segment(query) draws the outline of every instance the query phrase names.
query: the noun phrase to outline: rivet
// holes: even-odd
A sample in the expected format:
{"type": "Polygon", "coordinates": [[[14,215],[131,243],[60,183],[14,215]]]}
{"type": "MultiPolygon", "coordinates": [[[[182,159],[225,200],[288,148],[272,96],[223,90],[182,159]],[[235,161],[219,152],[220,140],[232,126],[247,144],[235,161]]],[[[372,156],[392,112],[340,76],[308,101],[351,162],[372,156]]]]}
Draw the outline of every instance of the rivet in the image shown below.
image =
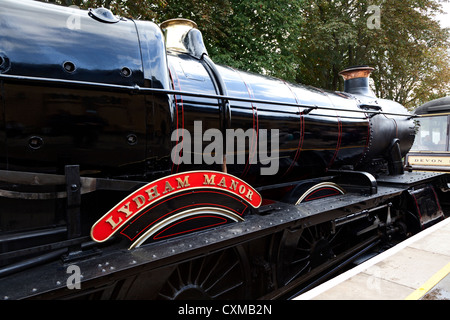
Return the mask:
{"type": "Polygon", "coordinates": [[[28,139],[28,145],[31,149],[36,150],[42,147],[43,143],[44,143],[42,138],[38,136],[33,136],[28,139]]]}
{"type": "Polygon", "coordinates": [[[76,67],[74,63],[70,61],[67,61],[63,63],[63,68],[66,72],[70,73],[73,73],[76,69],[76,67]]]}
{"type": "Polygon", "coordinates": [[[129,145],[133,145],[137,144],[137,140],[138,140],[137,136],[134,134],[128,134],[126,138],[127,142],[129,145]]]}
{"type": "Polygon", "coordinates": [[[124,77],[130,77],[132,73],[131,69],[127,67],[123,67],[121,70],[121,75],[124,77]]]}

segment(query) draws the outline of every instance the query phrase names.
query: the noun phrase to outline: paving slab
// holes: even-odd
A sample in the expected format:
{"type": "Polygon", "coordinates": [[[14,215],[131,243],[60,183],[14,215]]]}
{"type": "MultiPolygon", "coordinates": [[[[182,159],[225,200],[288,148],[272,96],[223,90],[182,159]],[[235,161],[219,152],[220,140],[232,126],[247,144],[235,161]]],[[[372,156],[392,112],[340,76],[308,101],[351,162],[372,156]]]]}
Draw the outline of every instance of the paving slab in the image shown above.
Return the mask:
{"type": "Polygon", "coordinates": [[[411,292],[411,288],[392,282],[364,273],[361,273],[354,276],[337,286],[335,286],[315,297],[314,300],[391,300],[395,300],[399,295],[406,296],[411,292]]]}
{"type": "Polygon", "coordinates": [[[427,251],[412,248],[408,246],[400,251],[398,253],[383,260],[364,271],[366,273],[380,278],[389,281],[412,288],[414,290],[419,287],[428,280],[431,276],[437,272],[450,261],[450,256],[442,255],[427,251]]]}
{"type": "Polygon", "coordinates": [[[450,274],[449,274],[443,279],[426,294],[420,299],[422,300],[450,300],[450,274]]]}
{"type": "Polygon", "coordinates": [[[400,300],[404,299],[443,300],[450,299],[450,218],[445,220],[423,231],[381,254],[372,258],[358,266],[303,294],[294,299],[298,300],[310,299],[321,300],[367,300],[400,300]]]}

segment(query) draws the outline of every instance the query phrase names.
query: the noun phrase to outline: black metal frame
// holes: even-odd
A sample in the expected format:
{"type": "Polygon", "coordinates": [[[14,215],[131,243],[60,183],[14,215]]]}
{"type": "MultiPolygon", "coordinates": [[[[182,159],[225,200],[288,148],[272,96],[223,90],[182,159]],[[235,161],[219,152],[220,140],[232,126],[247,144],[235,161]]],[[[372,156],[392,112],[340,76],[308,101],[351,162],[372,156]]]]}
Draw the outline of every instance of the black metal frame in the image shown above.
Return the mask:
{"type": "MultiPolygon", "coordinates": [[[[200,255],[272,235],[282,230],[289,229],[305,228],[325,222],[334,222],[338,223],[353,221],[349,217],[363,217],[370,209],[382,206],[399,196],[414,185],[442,179],[446,180],[446,175],[435,173],[405,173],[401,180],[394,176],[387,176],[376,181],[366,174],[350,172],[353,181],[360,181],[361,190],[356,184],[353,189],[362,191],[334,197],[332,202],[322,201],[307,203],[298,206],[277,202],[260,207],[259,214],[246,216],[245,221],[202,232],[179,237],[168,242],[155,242],[130,251],[119,250],[113,245],[117,238],[107,242],[101,251],[92,249],[99,244],[89,241],[88,237],[77,237],[77,230],[79,215],[79,206],[78,195],[81,189],[76,187],[79,178],[76,166],[66,168],[66,186],[69,190],[68,223],[67,229],[58,230],[68,234],[68,240],[15,252],[3,253],[1,257],[11,257],[28,252],[47,252],[37,257],[0,269],[0,277],[15,273],[14,277],[5,277],[0,283],[0,291],[5,292],[10,299],[38,296],[45,299],[71,294],[65,286],[66,273],[61,268],[61,262],[53,261],[62,255],[63,267],[75,262],[83,271],[83,279],[86,286],[93,283],[101,283],[104,276],[112,276],[117,280],[128,276],[134,270],[152,270],[194,258],[200,255]],[[36,290],[30,277],[40,280],[42,287],[36,290]],[[107,260],[109,267],[100,272],[93,266],[104,265],[107,260]],[[19,289],[9,290],[18,282],[29,283],[19,289]],[[34,267],[30,272],[19,272],[34,267]],[[54,285],[57,281],[61,285],[54,285]]],[[[94,181],[98,182],[97,191],[104,181],[108,190],[116,188],[122,190],[137,186],[141,183],[117,180],[107,182],[102,179],[88,180],[93,178],[80,178],[90,182],[94,181]]],[[[49,179],[61,181],[61,177],[54,175],[36,175],[49,179]]],[[[338,176],[345,176],[346,172],[333,172],[338,176]]],[[[23,182],[23,176],[19,174],[19,179],[23,182]]],[[[281,290],[273,296],[281,295],[281,290]]],[[[29,178],[34,175],[24,174],[29,178]]],[[[271,187],[284,187],[280,185],[271,187]]]]}

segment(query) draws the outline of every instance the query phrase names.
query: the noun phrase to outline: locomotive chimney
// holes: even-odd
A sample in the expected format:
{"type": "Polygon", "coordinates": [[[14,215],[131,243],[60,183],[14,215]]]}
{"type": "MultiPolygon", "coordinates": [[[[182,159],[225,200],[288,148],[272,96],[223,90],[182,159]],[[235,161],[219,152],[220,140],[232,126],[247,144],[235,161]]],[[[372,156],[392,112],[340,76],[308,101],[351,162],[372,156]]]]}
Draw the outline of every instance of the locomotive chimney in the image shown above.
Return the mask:
{"type": "Polygon", "coordinates": [[[339,73],[343,78],[344,80],[344,92],[368,96],[375,97],[375,95],[369,87],[369,77],[374,68],[366,66],[356,66],[345,69],[339,73]]]}
{"type": "Polygon", "coordinates": [[[207,56],[207,51],[203,41],[202,34],[197,28],[197,24],[191,20],[180,18],[168,20],[161,23],[160,27],[164,33],[166,42],[166,49],[187,53],[200,60],[205,53],[207,56]]]}

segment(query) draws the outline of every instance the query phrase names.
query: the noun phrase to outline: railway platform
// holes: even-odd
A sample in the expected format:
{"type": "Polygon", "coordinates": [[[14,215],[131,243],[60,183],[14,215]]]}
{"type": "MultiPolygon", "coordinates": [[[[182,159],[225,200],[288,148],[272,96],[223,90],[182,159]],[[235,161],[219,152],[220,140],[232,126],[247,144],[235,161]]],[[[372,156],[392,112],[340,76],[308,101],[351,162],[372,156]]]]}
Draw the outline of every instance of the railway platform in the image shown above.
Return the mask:
{"type": "Polygon", "coordinates": [[[326,282],[294,298],[294,300],[450,300],[450,217],[409,238],[386,251],[370,259],[326,282]]]}

